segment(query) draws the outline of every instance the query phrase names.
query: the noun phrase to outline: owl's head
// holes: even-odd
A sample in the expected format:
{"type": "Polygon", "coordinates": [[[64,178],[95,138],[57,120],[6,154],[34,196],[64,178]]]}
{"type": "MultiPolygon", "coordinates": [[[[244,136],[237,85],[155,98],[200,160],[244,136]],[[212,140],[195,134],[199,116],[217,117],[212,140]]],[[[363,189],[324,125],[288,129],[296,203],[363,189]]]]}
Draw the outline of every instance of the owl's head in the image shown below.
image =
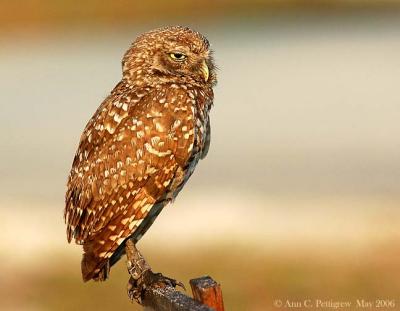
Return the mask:
{"type": "Polygon", "coordinates": [[[154,30],[143,34],[134,41],[130,49],[126,52],[122,62],[124,78],[128,79],[132,83],[140,85],[149,84],[157,84],[165,82],[184,83],[189,83],[201,85],[216,85],[216,79],[215,67],[208,40],[201,34],[186,27],[174,26],[154,30]]]}

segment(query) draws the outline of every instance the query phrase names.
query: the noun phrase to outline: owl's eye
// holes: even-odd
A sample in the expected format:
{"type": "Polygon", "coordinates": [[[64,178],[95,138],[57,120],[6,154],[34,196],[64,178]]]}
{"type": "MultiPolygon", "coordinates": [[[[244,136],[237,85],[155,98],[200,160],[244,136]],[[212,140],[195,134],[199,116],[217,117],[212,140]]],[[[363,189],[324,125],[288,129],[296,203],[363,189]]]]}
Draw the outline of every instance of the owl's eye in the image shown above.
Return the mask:
{"type": "Polygon", "coordinates": [[[170,58],[176,61],[182,61],[186,59],[186,55],[183,54],[178,52],[174,52],[176,53],[171,53],[169,54],[170,58]]]}

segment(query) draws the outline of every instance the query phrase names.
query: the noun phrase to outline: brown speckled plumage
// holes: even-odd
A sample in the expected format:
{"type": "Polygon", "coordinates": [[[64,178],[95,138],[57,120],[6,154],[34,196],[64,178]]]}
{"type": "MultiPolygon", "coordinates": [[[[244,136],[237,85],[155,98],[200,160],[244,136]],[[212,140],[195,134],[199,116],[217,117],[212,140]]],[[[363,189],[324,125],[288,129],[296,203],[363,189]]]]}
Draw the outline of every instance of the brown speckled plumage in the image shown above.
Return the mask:
{"type": "Polygon", "coordinates": [[[198,161],[206,155],[210,140],[209,112],[213,99],[212,87],[216,84],[215,72],[208,41],[199,33],[184,27],[168,27],[145,33],[137,38],[123,58],[123,78],[100,106],[88,123],[82,135],[69,177],[66,198],[65,217],[68,241],[75,239],[76,243],[83,245],[82,274],[85,281],[92,279],[103,280],[107,278],[110,266],[116,262],[123,253],[123,247],[127,238],[131,237],[137,242],[150,226],[163,207],[175,197],[192,173],[198,161]],[[185,59],[176,59],[183,54],[185,59]]]}

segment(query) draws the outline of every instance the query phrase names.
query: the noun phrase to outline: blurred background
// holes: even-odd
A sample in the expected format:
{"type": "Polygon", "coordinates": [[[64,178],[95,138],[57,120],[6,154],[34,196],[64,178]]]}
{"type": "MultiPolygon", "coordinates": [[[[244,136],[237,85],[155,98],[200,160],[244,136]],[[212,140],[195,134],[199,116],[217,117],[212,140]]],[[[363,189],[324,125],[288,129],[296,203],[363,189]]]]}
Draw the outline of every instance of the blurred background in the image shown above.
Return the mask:
{"type": "Polygon", "coordinates": [[[155,270],[183,281],[208,273],[221,283],[227,310],[276,310],[272,304],[275,299],[301,300],[311,298],[351,301],[358,299],[399,299],[400,271],[400,121],[399,88],[400,66],[400,2],[393,0],[348,0],[152,1],[75,1],[26,0],[22,1],[0,1],[0,253],[1,259],[0,296],[1,310],[141,310],[127,300],[125,289],[128,278],[123,259],[111,272],[111,278],[105,283],[82,283],[80,273],[81,247],[67,244],[62,216],[66,180],[81,133],[88,119],[121,77],[120,59],[137,34],[157,27],[175,24],[187,25],[205,34],[211,42],[219,69],[219,83],[215,91],[215,105],[211,113],[213,134],[211,149],[173,205],[166,208],[138,246],[155,270]]]}

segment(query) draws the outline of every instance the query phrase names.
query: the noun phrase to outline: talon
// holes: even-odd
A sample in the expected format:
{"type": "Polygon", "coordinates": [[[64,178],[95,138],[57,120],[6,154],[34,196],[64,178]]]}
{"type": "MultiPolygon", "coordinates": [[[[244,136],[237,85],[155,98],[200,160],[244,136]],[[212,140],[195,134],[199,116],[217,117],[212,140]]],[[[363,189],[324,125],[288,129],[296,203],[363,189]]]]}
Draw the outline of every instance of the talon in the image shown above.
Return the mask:
{"type": "Polygon", "coordinates": [[[129,298],[132,302],[135,301],[140,304],[142,303],[142,293],[144,288],[143,284],[142,286],[138,286],[138,281],[131,277],[129,280],[127,287],[127,293],[129,298]]]}
{"type": "Polygon", "coordinates": [[[186,288],[183,283],[179,281],[178,283],[177,281],[175,288],[177,286],[181,287],[185,292],[186,290],[186,288]]]}
{"type": "Polygon", "coordinates": [[[150,270],[148,270],[145,279],[144,283],[148,285],[149,286],[155,284],[159,285],[163,284],[164,286],[168,286],[176,288],[178,286],[185,290],[186,292],[186,289],[183,283],[174,279],[167,277],[160,273],[154,273],[150,270]]]}

